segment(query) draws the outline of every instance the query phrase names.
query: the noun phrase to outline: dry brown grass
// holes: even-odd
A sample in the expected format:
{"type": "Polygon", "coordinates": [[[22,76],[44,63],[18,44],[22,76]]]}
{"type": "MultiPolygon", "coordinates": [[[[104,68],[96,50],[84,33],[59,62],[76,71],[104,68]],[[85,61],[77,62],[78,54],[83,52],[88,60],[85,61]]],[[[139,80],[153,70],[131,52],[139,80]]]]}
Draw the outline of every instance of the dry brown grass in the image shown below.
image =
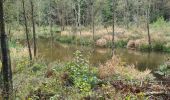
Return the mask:
{"type": "Polygon", "coordinates": [[[109,77],[115,74],[118,74],[123,77],[129,77],[127,78],[134,80],[132,79],[143,80],[150,78],[148,79],[152,79],[154,78],[152,74],[149,74],[152,72],[149,70],[145,70],[147,71],[142,72],[136,69],[134,65],[132,65],[124,66],[124,63],[120,61],[122,60],[117,57],[115,55],[111,60],[107,61],[108,62],[104,65],[100,65],[99,70],[99,76],[101,79],[109,77]]]}
{"type": "Polygon", "coordinates": [[[120,66],[119,65],[120,60],[118,59],[112,58],[112,59],[106,62],[106,64],[102,65],[99,66],[99,77],[102,79],[113,75],[114,73],[115,75],[116,66],[120,66]],[[113,59],[114,59],[114,60],[113,61],[113,59]]]}

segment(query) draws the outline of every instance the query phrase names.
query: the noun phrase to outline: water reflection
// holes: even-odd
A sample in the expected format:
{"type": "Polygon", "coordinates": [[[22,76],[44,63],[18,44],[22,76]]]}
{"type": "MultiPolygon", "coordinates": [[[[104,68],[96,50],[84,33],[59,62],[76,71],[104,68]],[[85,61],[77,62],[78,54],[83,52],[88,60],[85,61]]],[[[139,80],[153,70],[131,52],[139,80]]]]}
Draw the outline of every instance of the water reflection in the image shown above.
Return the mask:
{"type": "MultiPolygon", "coordinates": [[[[77,50],[81,50],[85,57],[87,57],[89,56],[90,63],[95,66],[97,66],[101,63],[105,63],[108,59],[110,59],[111,50],[106,48],[95,48],[95,49],[88,47],[64,44],[59,43],[55,42],[53,45],[53,47],[51,47],[51,42],[47,42],[47,40],[43,39],[45,40],[39,40],[38,43],[38,51],[39,55],[43,56],[46,60],[50,62],[57,61],[68,61],[72,60],[73,56],[73,53],[77,50]]],[[[133,51],[125,49],[116,49],[116,55],[118,55],[122,60],[123,61],[128,63],[126,64],[135,64],[135,65],[138,69],[142,71],[146,69],[156,69],[159,65],[163,63],[170,54],[153,52],[149,53],[145,53],[136,51],[133,51]]]]}

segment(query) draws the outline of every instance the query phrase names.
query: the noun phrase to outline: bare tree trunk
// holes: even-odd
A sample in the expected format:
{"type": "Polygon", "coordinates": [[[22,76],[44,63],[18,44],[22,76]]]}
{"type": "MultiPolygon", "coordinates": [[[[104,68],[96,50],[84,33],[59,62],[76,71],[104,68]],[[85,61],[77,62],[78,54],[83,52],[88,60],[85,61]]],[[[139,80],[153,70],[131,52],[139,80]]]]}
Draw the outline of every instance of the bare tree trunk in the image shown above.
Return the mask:
{"type": "Polygon", "coordinates": [[[50,0],[50,10],[49,8],[50,12],[49,10],[50,14],[49,16],[50,18],[50,27],[51,41],[51,45],[50,50],[51,48],[51,55],[50,53],[51,60],[53,57],[53,48],[54,42],[53,44],[54,40],[53,41],[54,37],[53,34],[54,36],[53,31],[53,22],[52,13],[53,15],[52,8],[52,0],[50,0]]]}
{"type": "Polygon", "coordinates": [[[91,8],[92,12],[91,10],[92,14],[91,13],[92,20],[92,26],[93,38],[94,43],[95,41],[95,32],[94,19],[94,1],[91,1],[91,5],[92,9],[91,8]]]}
{"type": "Polygon", "coordinates": [[[150,21],[150,0],[148,0],[149,5],[148,5],[146,14],[147,18],[147,28],[148,38],[149,50],[151,49],[151,42],[150,29],[150,25],[149,27],[150,21]]]}
{"type": "Polygon", "coordinates": [[[62,11],[62,20],[61,18],[62,22],[62,31],[66,30],[65,29],[65,4],[63,4],[62,11]]]}
{"type": "Polygon", "coordinates": [[[111,0],[114,2],[112,2],[113,4],[113,8],[112,6],[113,11],[112,16],[112,31],[113,29],[112,38],[112,57],[114,54],[115,44],[114,40],[115,34],[115,0],[111,0]]]}
{"type": "Polygon", "coordinates": [[[4,18],[3,3],[5,1],[1,0],[0,1],[0,26],[1,38],[1,42],[2,58],[2,67],[3,83],[3,99],[6,100],[13,99],[11,98],[12,96],[13,89],[12,80],[12,73],[11,66],[10,55],[8,43],[7,36],[5,33],[5,27],[4,18]]]}
{"type": "Polygon", "coordinates": [[[40,20],[41,22],[40,13],[41,13],[40,10],[40,4],[41,0],[37,0],[38,2],[38,9],[39,7],[38,14],[38,27],[40,27],[40,20]]]}
{"type": "Polygon", "coordinates": [[[127,30],[129,27],[129,2],[130,1],[126,0],[126,26],[127,30]]]}
{"type": "Polygon", "coordinates": [[[81,37],[81,2],[82,1],[78,0],[77,4],[78,8],[78,27],[80,34],[81,37]]]}
{"type": "Polygon", "coordinates": [[[23,13],[25,24],[26,37],[27,41],[28,49],[29,53],[30,61],[32,60],[32,56],[30,43],[29,40],[28,28],[26,15],[25,8],[25,4],[24,0],[22,0],[23,12],[23,13]]]}
{"type": "Polygon", "coordinates": [[[53,28],[52,30],[53,26],[52,20],[53,22],[52,17],[52,0],[50,0],[50,28],[51,40],[51,47],[53,47],[53,28]]]}
{"type": "Polygon", "coordinates": [[[139,5],[140,1],[138,0],[137,0],[138,4],[137,9],[137,28],[139,28],[140,21],[139,14],[139,9],[140,9],[139,5]]]}
{"type": "Polygon", "coordinates": [[[31,8],[32,19],[31,17],[32,21],[32,25],[33,31],[33,37],[34,51],[34,57],[36,57],[37,46],[36,45],[36,34],[35,27],[34,14],[34,5],[32,0],[30,0],[31,8]]]}
{"type": "Polygon", "coordinates": [[[53,35],[52,26],[53,28],[52,19],[52,1],[50,0],[50,31],[52,41],[53,39],[53,35]]]}

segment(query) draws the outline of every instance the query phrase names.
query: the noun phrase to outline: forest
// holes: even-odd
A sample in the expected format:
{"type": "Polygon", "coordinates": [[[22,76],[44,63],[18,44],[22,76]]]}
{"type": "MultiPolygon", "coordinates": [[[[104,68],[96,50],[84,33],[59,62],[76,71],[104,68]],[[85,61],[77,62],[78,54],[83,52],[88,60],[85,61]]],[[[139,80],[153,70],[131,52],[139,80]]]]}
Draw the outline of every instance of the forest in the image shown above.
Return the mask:
{"type": "Polygon", "coordinates": [[[0,0],[0,68],[0,100],[170,100],[170,0],[0,0]]]}

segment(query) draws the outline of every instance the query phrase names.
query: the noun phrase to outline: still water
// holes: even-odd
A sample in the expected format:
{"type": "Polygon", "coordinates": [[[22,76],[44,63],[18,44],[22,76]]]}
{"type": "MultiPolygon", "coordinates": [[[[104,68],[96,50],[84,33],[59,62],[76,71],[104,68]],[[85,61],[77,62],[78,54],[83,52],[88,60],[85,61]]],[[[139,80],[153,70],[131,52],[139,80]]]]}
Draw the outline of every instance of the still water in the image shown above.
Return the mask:
{"type": "MultiPolygon", "coordinates": [[[[72,45],[68,44],[64,44],[56,42],[53,43],[53,46],[51,46],[51,42],[44,39],[40,39],[42,40],[38,40],[38,51],[39,55],[43,56],[48,62],[59,61],[63,62],[64,61],[69,61],[73,59],[73,53],[77,50],[81,50],[84,56],[84,57],[88,58],[90,62],[93,66],[98,66],[99,64],[103,64],[108,60],[110,59],[111,50],[107,48],[96,48],[94,49],[90,47],[80,46],[72,45]]],[[[162,53],[154,52],[149,53],[136,51],[134,51],[128,50],[124,48],[122,49],[116,49],[116,55],[118,55],[122,60],[122,61],[127,63],[128,64],[133,64],[137,67],[136,68],[142,71],[146,69],[150,69],[152,70],[156,69],[159,65],[164,63],[169,56],[170,58],[170,54],[166,53],[162,53]]]]}

